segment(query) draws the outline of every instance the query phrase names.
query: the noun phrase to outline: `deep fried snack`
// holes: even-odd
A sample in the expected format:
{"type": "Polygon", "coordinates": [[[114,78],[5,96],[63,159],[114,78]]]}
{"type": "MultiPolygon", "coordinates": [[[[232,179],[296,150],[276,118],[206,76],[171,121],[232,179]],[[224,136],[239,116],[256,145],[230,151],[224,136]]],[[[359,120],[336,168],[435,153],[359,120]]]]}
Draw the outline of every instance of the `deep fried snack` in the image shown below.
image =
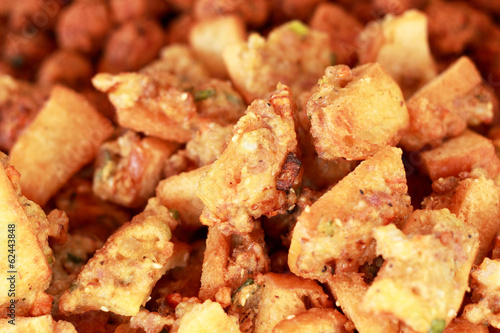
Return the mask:
{"type": "Polygon", "coordinates": [[[405,98],[409,98],[412,94],[437,75],[437,70],[428,44],[427,23],[427,18],[425,14],[416,10],[411,10],[397,17],[389,15],[380,21],[375,21],[367,25],[360,37],[360,48],[359,53],[360,63],[378,62],[384,68],[399,85],[405,98]]]}
{"type": "Polygon", "coordinates": [[[185,152],[187,157],[201,167],[212,163],[218,159],[223,153],[232,137],[233,129],[233,125],[221,126],[216,123],[210,123],[200,127],[200,130],[196,133],[195,137],[186,144],[186,150],[185,152]]]}
{"type": "Polygon", "coordinates": [[[332,270],[339,272],[356,270],[359,266],[375,258],[375,242],[373,236],[373,229],[378,226],[386,225],[390,223],[401,225],[412,211],[408,194],[404,169],[401,159],[402,152],[397,148],[386,148],[360,164],[356,169],[344,178],[301,214],[293,231],[292,240],[289,252],[288,263],[291,271],[299,276],[326,281],[332,270]]]}
{"type": "Polygon", "coordinates": [[[153,17],[159,17],[168,12],[169,8],[165,1],[161,0],[110,0],[109,4],[112,16],[114,20],[120,23],[125,23],[137,19],[153,17]]]}
{"type": "Polygon", "coordinates": [[[87,1],[77,1],[64,8],[61,13],[57,23],[56,31],[58,43],[62,48],[74,50],[82,52],[86,54],[95,54],[102,46],[111,27],[111,20],[108,6],[106,2],[101,0],[91,0],[87,1]]]}
{"type": "Polygon", "coordinates": [[[110,236],[103,248],[99,249],[84,267],[68,290],[62,295],[59,305],[59,309],[63,314],[80,313],[93,310],[109,311],[126,316],[134,316],[139,312],[140,306],[146,303],[154,285],[158,280],[171,266],[169,261],[174,252],[174,245],[170,242],[171,231],[177,224],[168,209],[160,204],[158,199],[152,198],[149,202],[144,212],[134,217],[131,222],[125,224],[110,236]]]}
{"type": "Polygon", "coordinates": [[[463,316],[469,321],[475,324],[488,324],[496,328],[500,328],[500,318],[498,312],[498,300],[500,297],[500,261],[487,258],[486,257],[482,264],[475,270],[471,274],[473,281],[472,283],[473,291],[478,297],[477,303],[473,303],[466,305],[463,316]]]}
{"type": "Polygon", "coordinates": [[[325,76],[318,82],[318,88],[307,103],[307,114],[311,122],[311,133],[314,139],[314,144],[320,158],[327,159],[345,158],[349,160],[365,159],[387,146],[395,146],[408,128],[409,116],[400,88],[379,64],[367,64],[351,70],[343,64],[325,69],[325,76]]]}
{"type": "Polygon", "coordinates": [[[147,137],[140,139],[138,135],[130,131],[115,140],[102,144],[96,158],[93,185],[93,191],[96,196],[104,200],[108,200],[127,207],[137,207],[145,204],[149,198],[153,196],[157,185],[161,177],[165,161],[178,148],[175,144],[155,138],[147,137]]]}
{"type": "Polygon", "coordinates": [[[104,53],[100,61],[99,66],[100,72],[107,72],[112,74],[130,71],[136,71],[148,64],[157,57],[163,45],[163,32],[161,27],[155,20],[142,19],[125,23],[118,29],[112,32],[109,37],[104,48],[104,53]]]}
{"type": "Polygon", "coordinates": [[[60,86],[54,86],[50,98],[35,119],[20,136],[10,152],[11,162],[19,171],[22,175],[21,184],[24,195],[41,205],[45,204],[79,169],[93,159],[99,146],[112,134],[113,127],[109,121],[105,118],[81,95],[67,88],[60,86]]]}
{"type": "MultiPolygon", "coordinates": [[[[32,29],[48,30],[53,29],[58,17],[58,15],[64,3],[63,1],[37,0],[26,0],[22,1],[11,1],[10,10],[8,17],[8,26],[11,31],[29,31],[32,29]]],[[[10,2],[7,0],[6,3],[10,2]]]]}
{"type": "Polygon", "coordinates": [[[373,0],[373,8],[377,13],[382,14],[388,14],[399,15],[404,13],[404,12],[413,8],[420,8],[427,3],[427,0],[373,0]]]}
{"type": "Polygon", "coordinates": [[[174,331],[178,333],[190,333],[194,332],[205,333],[217,332],[236,333],[241,333],[238,324],[238,317],[227,315],[219,303],[206,300],[203,304],[196,303],[192,304],[180,303],[176,309],[176,314],[181,314],[174,325],[174,331]]]}
{"type": "Polygon", "coordinates": [[[295,19],[299,20],[303,22],[308,22],[313,14],[316,7],[321,3],[327,0],[270,0],[271,10],[271,15],[273,22],[283,22],[295,19]]]}
{"type": "Polygon", "coordinates": [[[459,59],[445,71],[421,88],[406,102],[410,116],[410,128],[401,140],[400,144],[407,151],[419,150],[426,146],[436,147],[440,145],[445,137],[455,137],[464,131],[468,123],[472,125],[478,125],[482,123],[490,123],[493,118],[493,105],[492,96],[485,91],[481,86],[482,79],[475,66],[470,59],[464,56],[459,59]]]}
{"type": "Polygon", "coordinates": [[[77,52],[69,50],[59,50],[45,58],[37,74],[37,84],[41,86],[50,87],[56,84],[61,84],[79,90],[90,87],[90,81],[93,74],[93,70],[91,61],[77,52]]]}
{"type": "Polygon", "coordinates": [[[199,180],[208,170],[210,166],[205,166],[194,170],[169,177],[161,181],[156,188],[156,192],[157,196],[165,206],[174,209],[179,213],[181,227],[187,230],[194,230],[199,229],[202,225],[199,220],[199,219],[204,207],[203,202],[196,196],[195,191],[196,185],[199,180]]]}
{"type": "Polygon", "coordinates": [[[0,262],[1,274],[0,289],[4,291],[0,296],[0,317],[5,319],[9,313],[19,316],[28,315],[41,315],[50,313],[52,297],[43,292],[49,287],[52,276],[50,265],[54,260],[52,251],[48,244],[49,224],[43,211],[37,204],[29,200],[21,194],[19,181],[20,175],[13,166],[9,164],[7,156],[0,152],[0,196],[2,200],[0,207],[0,220],[3,230],[0,234],[0,242],[5,248],[4,260],[0,262]]]}
{"type": "Polygon", "coordinates": [[[292,21],[274,29],[266,39],[255,33],[251,34],[246,43],[236,44],[225,49],[223,56],[230,76],[235,85],[242,93],[247,103],[251,103],[255,98],[268,98],[278,83],[286,84],[290,87],[295,96],[299,96],[300,92],[311,89],[322,74],[325,67],[331,64],[331,53],[328,47],[328,37],[325,33],[313,30],[299,21],[292,21]]]}
{"type": "Polygon", "coordinates": [[[291,274],[284,274],[268,273],[263,278],[263,285],[261,286],[260,299],[255,320],[255,333],[272,332],[275,326],[283,320],[290,316],[296,315],[312,307],[316,307],[323,308],[331,306],[328,296],[323,290],[315,281],[303,279],[291,274]]]}
{"type": "Polygon", "coordinates": [[[37,88],[28,83],[17,80],[7,75],[0,75],[0,150],[7,152],[11,149],[18,137],[29,123],[31,122],[42,107],[47,97],[46,93],[43,89],[37,88]]]}
{"type": "Polygon", "coordinates": [[[55,321],[50,314],[34,317],[17,317],[15,321],[15,325],[10,324],[8,319],[0,319],[0,330],[3,332],[13,333],[18,332],[33,332],[56,333],[77,333],[77,331],[73,325],[69,322],[61,320],[55,321]]]}
{"type": "Polygon", "coordinates": [[[362,24],[352,15],[344,10],[341,6],[331,3],[321,3],[316,8],[310,22],[310,27],[315,30],[322,31],[328,34],[330,41],[330,47],[332,52],[331,57],[331,65],[344,64],[351,66],[355,65],[357,59],[358,37],[363,28],[362,24]]]}
{"type": "Polygon", "coordinates": [[[240,17],[244,23],[250,26],[259,27],[265,23],[269,15],[270,5],[268,1],[264,0],[255,0],[251,2],[240,0],[229,1],[225,0],[199,0],[194,3],[193,13],[196,19],[200,21],[208,19],[234,15],[240,17]]]}
{"type": "Polygon", "coordinates": [[[474,324],[469,321],[463,317],[458,317],[453,319],[446,327],[442,332],[445,333],[488,333],[489,331],[487,326],[482,323],[474,324]]]}
{"type": "Polygon", "coordinates": [[[165,317],[156,312],[151,312],[146,309],[141,309],[138,314],[130,318],[130,329],[140,329],[146,332],[161,332],[165,326],[172,326],[174,319],[170,317],[165,317]]]}
{"type": "MultiPolygon", "coordinates": [[[[218,224],[224,234],[236,233],[243,234],[251,232],[253,228],[253,218],[258,218],[262,215],[274,216],[279,212],[284,212],[295,203],[296,195],[293,189],[280,190],[276,188],[279,177],[288,155],[296,153],[297,143],[294,125],[294,114],[296,107],[288,87],[279,84],[277,90],[271,97],[268,103],[264,100],[255,100],[249,107],[245,116],[241,118],[235,126],[233,131],[234,135],[225,151],[200,180],[197,185],[197,194],[205,205],[201,219],[202,223],[211,226],[218,224]]],[[[293,184],[297,179],[298,173],[293,176],[293,184]]]]}
{"type": "MultiPolygon", "coordinates": [[[[196,54],[213,76],[221,78],[228,78],[228,73],[222,55],[225,48],[233,44],[242,43],[246,40],[246,28],[242,19],[237,16],[220,16],[209,19],[205,19],[196,23],[191,27],[189,35],[189,42],[196,54]]],[[[210,4],[214,2],[210,0],[210,4]]]]}
{"type": "Polygon", "coordinates": [[[312,308],[308,310],[297,314],[289,316],[274,326],[272,333],[302,333],[319,332],[342,333],[346,333],[348,332],[345,327],[347,323],[347,319],[337,310],[330,308],[312,308]]]}
{"type": "Polygon", "coordinates": [[[433,331],[438,327],[443,327],[453,319],[457,314],[468,286],[468,276],[477,253],[478,243],[477,233],[446,209],[433,211],[427,210],[418,210],[413,213],[404,229],[404,233],[393,225],[389,225],[377,228],[374,232],[374,236],[377,241],[377,253],[382,255],[386,260],[363,299],[363,307],[376,315],[383,314],[390,315],[404,323],[417,332],[433,331]]]}
{"type": "Polygon", "coordinates": [[[440,147],[421,153],[422,161],[420,167],[421,171],[426,174],[434,181],[443,177],[457,176],[462,172],[469,172],[477,168],[481,168],[485,170],[488,177],[494,178],[500,173],[500,161],[495,152],[495,148],[490,140],[470,130],[466,130],[464,133],[443,143],[440,147]]]}
{"type": "Polygon", "coordinates": [[[361,307],[362,302],[368,288],[361,274],[353,272],[348,274],[344,273],[340,273],[329,277],[327,281],[327,285],[346,317],[352,321],[357,331],[361,333],[395,333],[399,332],[399,323],[384,316],[374,316],[361,307]]]}
{"type": "Polygon", "coordinates": [[[219,231],[217,226],[210,227],[208,234],[205,251],[199,296],[200,300],[211,299],[217,301],[225,306],[230,305],[233,300],[234,295],[244,285],[246,281],[255,279],[255,275],[259,273],[268,273],[270,266],[270,261],[267,253],[267,249],[264,239],[264,232],[257,221],[254,228],[251,233],[243,236],[234,234],[230,236],[226,236],[219,231]]]}
{"type": "Polygon", "coordinates": [[[447,208],[458,217],[463,220],[465,224],[474,228],[477,232],[479,236],[479,248],[474,263],[478,266],[491,250],[493,246],[495,236],[500,230],[500,191],[493,181],[482,176],[476,179],[470,178],[458,182],[458,180],[451,180],[451,186],[446,185],[447,179],[442,178],[435,182],[433,186],[434,192],[431,196],[424,199],[423,208],[433,210],[447,208]]]}
{"type": "Polygon", "coordinates": [[[186,142],[191,139],[192,131],[189,127],[189,120],[196,115],[196,109],[193,97],[188,93],[177,89],[177,80],[171,75],[162,79],[154,77],[150,74],[130,73],[115,75],[101,73],[95,76],[92,81],[97,89],[108,94],[111,102],[116,108],[119,124],[124,127],[166,140],[177,142],[186,142]]]}

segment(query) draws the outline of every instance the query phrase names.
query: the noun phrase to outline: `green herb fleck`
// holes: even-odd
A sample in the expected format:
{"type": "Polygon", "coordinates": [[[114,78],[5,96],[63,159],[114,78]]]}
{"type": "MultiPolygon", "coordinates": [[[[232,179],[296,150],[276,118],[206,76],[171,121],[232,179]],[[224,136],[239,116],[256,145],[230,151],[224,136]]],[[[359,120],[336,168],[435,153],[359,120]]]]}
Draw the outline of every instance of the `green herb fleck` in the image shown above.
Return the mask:
{"type": "Polygon", "coordinates": [[[248,278],[244,283],[239,286],[233,294],[232,293],[231,299],[232,303],[234,301],[234,297],[244,288],[246,287],[254,284],[254,280],[252,278],[248,278]]]}
{"type": "Polygon", "coordinates": [[[312,116],[311,115],[307,115],[308,119],[311,120],[312,118],[312,116]]]}
{"type": "Polygon", "coordinates": [[[201,101],[209,98],[214,96],[215,94],[215,89],[211,88],[208,89],[194,92],[193,96],[195,101],[201,101]]]}
{"type": "Polygon", "coordinates": [[[307,36],[307,35],[309,31],[309,27],[300,21],[298,20],[293,20],[293,21],[289,23],[288,27],[295,33],[300,36],[303,37],[307,36]]]}
{"type": "Polygon", "coordinates": [[[72,292],[77,289],[78,286],[76,285],[78,284],[72,283],[69,288],[69,291],[72,292]]]}
{"type": "Polygon", "coordinates": [[[24,58],[20,55],[19,55],[12,57],[10,60],[11,66],[17,69],[22,68],[24,64],[24,58]]]}
{"type": "Polygon", "coordinates": [[[242,99],[240,97],[233,94],[228,93],[224,93],[225,96],[228,101],[234,104],[238,104],[239,105],[243,103],[242,99]]]}
{"type": "Polygon", "coordinates": [[[83,262],[83,259],[77,256],[76,256],[71,253],[67,253],[68,260],[76,264],[79,264],[83,262]]]}
{"type": "Polygon", "coordinates": [[[170,213],[171,213],[173,218],[178,221],[179,221],[180,217],[180,214],[178,210],[174,209],[169,209],[170,213]]]}
{"type": "Polygon", "coordinates": [[[54,259],[52,255],[47,255],[47,260],[50,266],[54,261],[54,259]]]}
{"type": "Polygon", "coordinates": [[[433,319],[431,323],[431,327],[429,328],[428,333],[442,333],[445,327],[446,323],[444,319],[433,319]]]}
{"type": "Polygon", "coordinates": [[[330,62],[332,66],[335,66],[337,63],[337,54],[335,53],[331,53],[330,58],[330,62]]]}

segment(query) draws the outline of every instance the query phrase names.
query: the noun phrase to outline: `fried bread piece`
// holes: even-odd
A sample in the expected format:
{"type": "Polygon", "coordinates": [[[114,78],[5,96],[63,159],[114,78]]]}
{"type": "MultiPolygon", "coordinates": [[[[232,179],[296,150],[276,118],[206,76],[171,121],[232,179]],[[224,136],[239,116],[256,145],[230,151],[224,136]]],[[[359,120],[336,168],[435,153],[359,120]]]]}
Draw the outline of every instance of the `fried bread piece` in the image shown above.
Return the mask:
{"type": "Polygon", "coordinates": [[[344,158],[348,160],[361,160],[373,155],[386,146],[395,146],[403,135],[409,124],[409,115],[400,88],[379,64],[368,64],[351,69],[343,64],[325,69],[325,76],[318,82],[318,88],[307,103],[307,114],[311,122],[311,133],[314,139],[314,144],[320,158],[329,159],[344,158]]]}
{"type": "Polygon", "coordinates": [[[279,212],[283,212],[296,202],[296,195],[292,187],[299,175],[299,169],[286,170],[286,166],[300,166],[300,162],[295,156],[297,149],[297,142],[294,125],[294,114],[296,107],[288,87],[278,84],[278,89],[271,97],[268,102],[264,100],[256,100],[249,106],[246,115],[242,117],[234,127],[233,136],[227,148],[217,161],[213,163],[205,175],[198,181],[196,193],[205,205],[201,218],[202,223],[211,226],[218,224],[222,232],[226,234],[234,233],[243,234],[251,232],[253,228],[253,219],[265,215],[272,216],[279,212]],[[289,179],[280,187],[281,176],[289,179]]]}
{"type": "Polygon", "coordinates": [[[306,208],[299,217],[293,232],[289,253],[288,262],[291,271],[299,276],[326,281],[333,269],[337,272],[348,271],[353,271],[363,264],[375,258],[375,241],[373,237],[373,229],[378,226],[390,224],[402,225],[412,210],[407,190],[404,168],[401,159],[401,150],[397,148],[386,148],[360,164],[355,170],[345,177],[311,206],[306,208]]]}

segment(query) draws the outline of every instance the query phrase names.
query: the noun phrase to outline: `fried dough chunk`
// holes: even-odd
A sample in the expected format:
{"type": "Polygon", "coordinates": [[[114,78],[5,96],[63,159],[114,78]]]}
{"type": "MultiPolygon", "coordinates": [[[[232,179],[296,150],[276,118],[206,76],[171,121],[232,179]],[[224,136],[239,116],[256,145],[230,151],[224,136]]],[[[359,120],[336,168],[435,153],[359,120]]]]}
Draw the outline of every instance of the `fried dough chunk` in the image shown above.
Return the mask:
{"type": "Polygon", "coordinates": [[[160,204],[158,199],[152,198],[143,212],[133,218],[131,222],[125,224],[109,237],[103,248],[99,249],[83,268],[70,288],[62,295],[59,305],[59,310],[64,314],[76,314],[94,310],[110,311],[125,316],[135,316],[139,311],[141,305],[145,305],[154,285],[171,266],[170,259],[174,252],[174,245],[170,242],[171,231],[177,224],[168,209],[160,204]]]}
{"type": "Polygon", "coordinates": [[[320,77],[327,66],[331,64],[331,54],[328,48],[328,37],[325,33],[313,30],[299,21],[292,21],[274,29],[266,39],[255,33],[250,35],[247,42],[229,46],[224,52],[223,57],[230,76],[235,85],[242,93],[247,103],[251,103],[255,98],[268,98],[278,83],[287,84],[297,97],[300,92],[311,89],[320,77]]]}
{"type": "MultiPolygon", "coordinates": [[[[297,150],[297,142],[294,124],[294,114],[296,107],[288,87],[279,84],[277,90],[271,97],[268,103],[264,100],[256,100],[249,106],[246,115],[242,117],[234,127],[232,139],[224,152],[197,184],[197,194],[205,205],[201,218],[202,223],[211,226],[218,224],[224,234],[236,233],[243,234],[251,232],[253,228],[253,218],[258,218],[262,215],[272,216],[285,211],[296,202],[296,195],[291,185],[284,187],[279,186],[280,178],[290,156],[294,156],[297,150]]],[[[294,183],[299,175],[298,171],[289,175],[289,180],[294,183]]],[[[295,157],[296,163],[300,166],[300,162],[295,157]]]]}
{"type": "Polygon", "coordinates": [[[462,172],[469,172],[477,168],[481,168],[485,170],[488,177],[494,178],[500,173],[500,161],[495,152],[495,147],[491,141],[481,135],[467,129],[464,133],[445,142],[439,147],[422,153],[421,171],[426,174],[434,181],[444,177],[457,176],[462,172]]]}
{"type": "Polygon", "coordinates": [[[458,317],[453,319],[446,327],[443,331],[443,333],[489,333],[488,327],[482,324],[483,323],[474,324],[469,321],[463,317],[458,317]]]}
{"type": "Polygon", "coordinates": [[[7,153],[12,147],[21,133],[32,121],[42,107],[47,97],[46,91],[39,89],[26,82],[16,80],[12,77],[8,75],[4,75],[0,74],[0,150],[7,153]]]}
{"type": "Polygon", "coordinates": [[[75,51],[62,49],[53,53],[44,60],[37,74],[37,85],[44,87],[50,87],[56,84],[62,84],[77,90],[90,87],[90,82],[93,72],[92,61],[75,51]]]}
{"type": "Polygon", "coordinates": [[[251,2],[243,1],[239,0],[231,2],[224,0],[199,0],[194,3],[193,13],[196,19],[200,21],[209,19],[235,15],[241,18],[243,22],[251,26],[256,27],[262,26],[266,21],[269,15],[270,9],[270,3],[266,0],[255,0],[251,2]]]}
{"type": "Polygon", "coordinates": [[[311,121],[311,133],[314,139],[314,144],[320,158],[329,159],[334,159],[342,157],[349,160],[361,160],[373,155],[386,146],[395,146],[403,135],[409,124],[409,115],[400,88],[379,64],[367,64],[351,70],[343,64],[325,69],[325,76],[318,82],[318,89],[311,97],[307,103],[307,114],[311,121]]]}
{"type": "Polygon", "coordinates": [[[292,274],[284,274],[268,273],[263,278],[263,283],[260,293],[260,300],[255,321],[255,333],[262,333],[273,332],[274,327],[283,320],[290,316],[296,315],[309,309],[315,307],[324,308],[332,305],[328,298],[328,296],[318,284],[314,281],[300,278],[292,274]]]}
{"type": "Polygon", "coordinates": [[[277,324],[273,329],[272,333],[303,333],[318,332],[341,333],[346,333],[348,332],[345,327],[347,323],[347,319],[337,310],[330,308],[313,308],[295,315],[291,315],[277,324]]]}
{"type": "Polygon", "coordinates": [[[200,167],[211,164],[219,158],[223,153],[232,137],[233,129],[233,125],[223,126],[219,125],[216,123],[208,123],[210,124],[203,125],[192,140],[187,143],[186,148],[186,156],[200,167]]]}
{"type": "Polygon", "coordinates": [[[472,279],[473,293],[479,297],[477,303],[468,304],[465,308],[463,316],[466,319],[475,324],[488,324],[496,328],[500,328],[500,316],[498,312],[498,304],[500,297],[500,261],[487,258],[485,258],[482,264],[475,270],[471,273],[472,279]]]}
{"type": "Polygon", "coordinates": [[[404,169],[401,159],[402,151],[397,148],[386,148],[360,164],[355,170],[345,177],[311,206],[306,208],[300,216],[294,229],[288,259],[288,263],[291,271],[299,276],[326,281],[332,268],[339,272],[356,270],[361,265],[375,258],[375,242],[373,236],[373,228],[392,223],[400,226],[412,211],[408,194],[404,169]]]}
{"type": "Polygon", "coordinates": [[[156,138],[147,137],[142,139],[130,130],[115,140],[104,143],[101,147],[96,158],[93,185],[93,191],[96,196],[104,200],[108,200],[127,207],[137,207],[145,204],[154,193],[161,176],[165,161],[176,150],[176,145],[156,138]]]}
{"type": "Polygon", "coordinates": [[[176,309],[176,314],[181,311],[177,309],[177,308],[182,309],[183,314],[174,324],[172,332],[185,333],[197,332],[202,333],[222,332],[231,333],[240,333],[240,331],[237,318],[226,314],[219,303],[207,300],[201,304],[187,304],[185,306],[182,302],[176,309]]]}
{"type": "Polygon", "coordinates": [[[197,169],[166,178],[159,183],[156,189],[157,196],[166,207],[177,210],[181,221],[180,223],[183,229],[194,230],[199,229],[202,225],[199,219],[202,213],[204,206],[203,202],[197,197],[195,191],[196,185],[199,180],[208,170],[211,166],[205,166],[197,169]]]}
{"type": "Polygon", "coordinates": [[[409,98],[415,91],[437,75],[436,67],[429,48],[427,29],[427,18],[425,14],[416,10],[410,10],[397,17],[388,14],[382,21],[375,21],[367,25],[365,29],[360,36],[360,45],[359,56],[361,64],[377,62],[386,70],[401,88],[405,98],[409,98]]]}
{"type": "Polygon", "coordinates": [[[49,99],[37,116],[21,135],[13,147],[10,153],[12,163],[22,175],[21,184],[24,194],[30,199],[43,206],[78,170],[93,159],[99,147],[112,133],[113,127],[109,121],[103,116],[80,94],[70,89],[58,85],[53,88],[49,99]]]}
{"type": "Polygon", "coordinates": [[[460,181],[457,179],[440,179],[433,184],[434,193],[423,201],[423,207],[434,210],[438,209],[447,208],[458,217],[464,220],[465,224],[474,228],[477,232],[479,236],[479,246],[477,255],[474,263],[479,265],[493,247],[495,236],[500,230],[500,191],[493,180],[481,176],[475,179],[469,178],[460,181]],[[444,184],[450,181],[452,186],[444,184]]]}
{"type": "Polygon", "coordinates": [[[27,315],[37,315],[50,313],[52,298],[50,297],[48,307],[40,308],[44,305],[38,303],[49,296],[43,292],[49,287],[52,273],[50,265],[55,259],[47,241],[50,230],[49,223],[42,209],[35,203],[29,200],[21,194],[19,181],[20,175],[9,163],[6,155],[0,152],[0,196],[2,200],[0,207],[0,223],[2,230],[0,234],[0,243],[5,250],[0,266],[1,272],[0,288],[3,292],[0,296],[0,317],[5,317],[10,313],[10,309],[14,308],[14,315],[20,316],[27,315]],[[32,313],[37,309],[37,314],[32,313]]]}
{"type": "Polygon", "coordinates": [[[97,89],[108,94],[111,102],[116,108],[119,124],[124,127],[166,140],[177,142],[188,142],[192,135],[192,131],[189,126],[189,120],[196,115],[196,109],[193,98],[190,94],[178,89],[178,80],[172,75],[161,78],[145,73],[128,73],[116,75],[102,73],[95,76],[92,81],[97,89]]]}
{"type": "Polygon", "coordinates": [[[419,150],[426,146],[436,147],[440,145],[445,137],[453,137],[462,133],[468,125],[478,125],[482,123],[490,123],[493,118],[493,96],[481,85],[482,79],[475,66],[470,59],[464,56],[460,58],[445,71],[421,88],[406,102],[410,116],[410,127],[408,131],[403,137],[400,143],[405,150],[412,151],[419,150]]]}
{"type": "Polygon", "coordinates": [[[354,272],[348,274],[344,273],[340,273],[329,277],[327,281],[327,286],[335,298],[336,302],[348,319],[352,321],[356,329],[360,333],[395,333],[399,332],[399,326],[398,322],[384,315],[374,316],[361,307],[362,302],[368,288],[361,275],[354,272]]]}
{"type": "Polygon", "coordinates": [[[217,301],[225,306],[229,305],[231,302],[230,296],[238,290],[246,281],[254,279],[257,273],[267,273],[270,268],[270,261],[267,253],[267,249],[264,239],[264,234],[259,222],[255,222],[255,227],[251,233],[243,236],[234,234],[230,236],[226,236],[218,230],[217,225],[209,228],[204,257],[199,296],[200,300],[211,299],[217,301]]]}
{"type": "Polygon", "coordinates": [[[69,322],[61,320],[57,321],[54,320],[51,315],[42,315],[44,316],[32,317],[17,317],[15,320],[15,326],[8,322],[9,319],[0,319],[0,331],[7,333],[13,333],[20,332],[18,333],[28,332],[51,333],[77,333],[77,331],[73,325],[69,322]]]}
{"type": "Polygon", "coordinates": [[[316,8],[310,22],[310,28],[327,33],[330,40],[330,47],[332,51],[331,58],[331,65],[344,64],[351,66],[355,65],[357,58],[356,52],[359,33],[363,30],[363,25],[351,14],[345,11],[340,5],[331,3],[320,3],[316,8]]]}
{"type": "Polygon", "coordinates": [[[419,210],[414,212],[405,226],[404,233],[392,224],[374,229],[374,236],[377,242],[377,253],[382,255],[386,261],[364,297],[363,307],[375,315],[389,314],[404,323],[417,332],[431,332],[438,327],[443,327],[455,317],[459,309],[468,286],[468,278],[478,247],[478,237],[474,230],[466,225],[447,209],[433,211],[419,210]]]}

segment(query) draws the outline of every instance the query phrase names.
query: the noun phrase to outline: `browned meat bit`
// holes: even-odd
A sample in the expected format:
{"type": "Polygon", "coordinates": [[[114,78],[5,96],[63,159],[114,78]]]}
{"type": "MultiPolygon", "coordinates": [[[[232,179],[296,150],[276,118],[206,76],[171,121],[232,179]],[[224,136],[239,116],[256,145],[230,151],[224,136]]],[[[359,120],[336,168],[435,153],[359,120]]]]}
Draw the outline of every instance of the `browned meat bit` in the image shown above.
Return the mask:
{"type": "Polygon", "coordinates": [[[228,146],[220,158],[214,162],[205,176],[201,178],[198,184],[197,193],[206,206],[200,219],[204,224],[212,226],[219,223],[223,233],[228,234],[232,233],[245,234],[251,232],[254,223],[252,218],[257,218],[263,215],[273,216],[279,212],[284,212],[295,203],[296,197],[295,193],[292,189],[287,193],[276,188],[276,184],[286,159],[290,152],[296,152],[297,144],[293,116],[296,107],[288,87],[279,85],[277,90],[268,102],[264,100],[256,100],[249,107],[246,115],[240,118],[233,131],[233,136],[228,146]]]}

